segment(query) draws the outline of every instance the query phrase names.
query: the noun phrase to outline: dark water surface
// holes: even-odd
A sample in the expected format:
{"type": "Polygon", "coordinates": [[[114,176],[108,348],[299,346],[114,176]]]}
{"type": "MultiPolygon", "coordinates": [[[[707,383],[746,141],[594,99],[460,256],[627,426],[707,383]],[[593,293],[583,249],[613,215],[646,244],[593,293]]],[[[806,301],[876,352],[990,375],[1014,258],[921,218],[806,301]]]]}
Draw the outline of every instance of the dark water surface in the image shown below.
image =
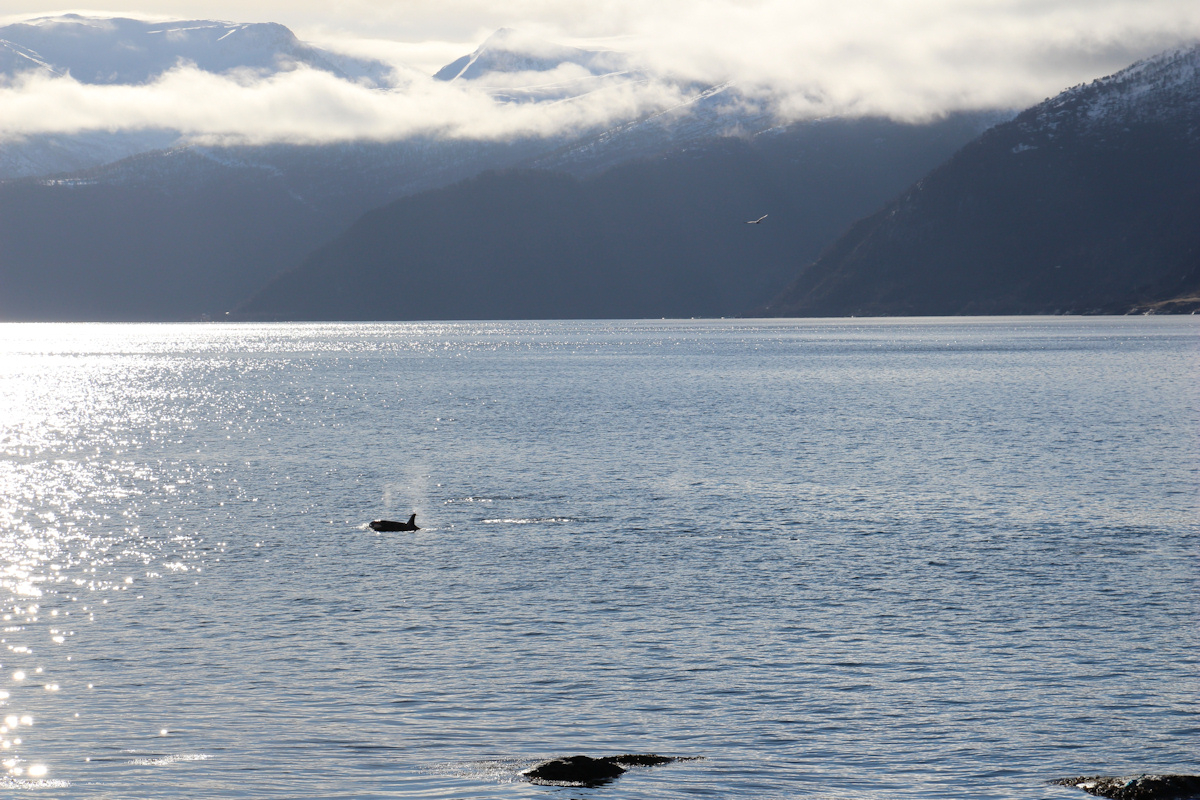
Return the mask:
{"type": "Polygon", "coordinates": [[[0,325],[0,690],[0,787],[11,798],[815,798],[1084,798],[1077,790],[1043,785],[1050,778],[1095,772],[1200,771],[1200,321],[1193,318],[1004,319],[323,325],[0,325]],[[547,756],[631,752],[703,756],[704,760],[634,770],[603,789],[540,787],[520,781],[518,771],[547,756]],[[373,533],[365,523],[417,512],[418,533],[373,533]]]}

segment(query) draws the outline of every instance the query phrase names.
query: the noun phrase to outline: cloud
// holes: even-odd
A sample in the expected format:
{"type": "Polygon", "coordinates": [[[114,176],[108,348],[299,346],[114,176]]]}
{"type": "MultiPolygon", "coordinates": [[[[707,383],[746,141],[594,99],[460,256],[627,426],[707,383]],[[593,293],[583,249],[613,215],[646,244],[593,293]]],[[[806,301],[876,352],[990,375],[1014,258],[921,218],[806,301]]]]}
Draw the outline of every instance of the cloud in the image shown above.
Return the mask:
{"type": "Polygon", "coordinates": [[[1139,58],[1200,37],[1200,4],[1190,0],[838,0],[598,0],[585,4],[555,0],[407,0],[344,0],[335,7],[298,0],[246,3],[177,1],[156,3],[156,10],[184,17],[221,17],[245,21],[279,20],[320,46],[393,60],[404,77],[397,89],[373,91],[307,68],[269,76],[215,76],[181,66],[144,87],[84,86],[68,79],[28,78],[0,87],[0,137],[49,132],[175,128],[192,137],[253,142],[400,138],[416,135],[498,138],[582,131],[680,103],[680,84],[735,81],[743,94],[790,119],[831,115],[881,114],[903,119],[925,118],[958,109],[1020,108],[1080,82],[1111,73],[1139,58]],[[427,75],[503,25],[576,45],[606,40],[663,79],[617,85],[611,82],[578,99],[548,103],[503,103],[477,87],[431,81],[427,75]]]}
{"type": "Polygon", "coordinates": [[[415,76],[398,89],[380,90],[342,80],[326,72],[303,67],[265,77],[247,74],[219,75],[181,65],[149,85],[87,85],[71,79],[29,74],[0,90],[0,138],[20,138],[39,133],[73,133],[83,131],[177,130],[192,141],[250,144],[274,142],[315,143],[361,139],[392,140],[417,136],[493,139],[577,133],[681,102],[679,91],[666,84],[629,84],[608,86],[575,101],[540,104],[500,103],[482,89],[415,76]]]}
{"type": "Polygon", "coordinates": [[[876,113],[911,118],[962,108],[1025,106],[1070,86],[1112,72],[1143,56],[1200,36],[1200,4],[1175,0],[841,0],[835,3],[806,0],[694,0],[687,15],[675,15],[658,3],[637,18],[632,33],[637,50],[657,69],[709,80],[733,77],[747,90],[777,97],[790,115],[876,113]]]}

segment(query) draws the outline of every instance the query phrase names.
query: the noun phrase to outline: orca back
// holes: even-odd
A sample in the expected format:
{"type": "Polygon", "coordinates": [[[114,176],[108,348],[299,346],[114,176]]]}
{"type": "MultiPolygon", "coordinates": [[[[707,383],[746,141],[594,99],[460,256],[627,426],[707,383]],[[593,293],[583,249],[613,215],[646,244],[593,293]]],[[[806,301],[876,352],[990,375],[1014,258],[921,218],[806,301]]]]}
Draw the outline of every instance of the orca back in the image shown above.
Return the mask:
{"type": "Polygon", "coordinates": [[[410,516],[407,522],[401,522],[390,520],[375,520],[369,523],[369,527],[375,531],[386,532],[399,532],[416,531],[421,529],[415,523],[415,513],[410,516]]]}

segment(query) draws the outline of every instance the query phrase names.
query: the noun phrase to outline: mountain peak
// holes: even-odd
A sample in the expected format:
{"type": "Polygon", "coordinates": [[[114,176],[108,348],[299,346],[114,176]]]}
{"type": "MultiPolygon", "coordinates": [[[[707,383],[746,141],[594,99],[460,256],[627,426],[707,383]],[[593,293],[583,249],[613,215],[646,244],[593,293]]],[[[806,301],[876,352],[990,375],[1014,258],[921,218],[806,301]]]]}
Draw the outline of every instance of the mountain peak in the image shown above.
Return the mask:
{"type": "Polygon", "coordinates": [[[551,42],[513,28],[500,28],[492,34],[473,52],[445,66],[434,75],[435,79],[444,81],[459,80],[473,80],[492,73],[547,72],[566,65],[581,67],[592,75],[601,75],[627,69],[624,55],[611,51],[588,50],[551,42]]]}
{"type": "Polygon", "coordinates": [[[490,46],[495,46],[502,45],[511,40],[517,39],[521,38],[521,34],[516,29],[505,27],[501,27],[488,37],[481,46],[481,49],[490,46]]]}

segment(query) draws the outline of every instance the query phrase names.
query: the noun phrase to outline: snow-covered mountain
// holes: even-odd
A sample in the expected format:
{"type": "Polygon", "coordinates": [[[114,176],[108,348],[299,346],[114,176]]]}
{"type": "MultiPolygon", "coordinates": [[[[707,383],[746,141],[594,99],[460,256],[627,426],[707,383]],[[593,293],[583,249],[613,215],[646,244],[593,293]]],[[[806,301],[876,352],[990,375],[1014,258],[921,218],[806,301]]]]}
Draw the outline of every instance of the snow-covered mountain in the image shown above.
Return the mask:
{"type": "Polygon", "coordinates": [[[206,72],[225,73],[236,70],[251,70],[267,74],[303,65],[354,80],[365,80],[375,85],[387,85],[391,69],[383,63],[330,53],[299,41],[287,27],[273,23],[246,24],[206,20],[179,21],[166,23],[124,18],[100,18],[71,14],[45,17],[0,27],[0,76],[11,79],[29,70],[55,76],[68,76],[87,84],[142,84],[181,64],[190,64],[206,72]]]}
{"type": "Polygon", "coordinates": [[[454,61],[435,73],[435,79],[445,81],[502,81],[502,76],[520,74],[532,77],[539,73],[543,76],[563,70],[570,70],[570,74],[578,80],[595,79],[618,76],[634,77],[630,60],[624,53],[607,50],[589,50],[561,45],[536,38],[512,29],[502,28],[491,35],[473,52],[454,61]]]}

